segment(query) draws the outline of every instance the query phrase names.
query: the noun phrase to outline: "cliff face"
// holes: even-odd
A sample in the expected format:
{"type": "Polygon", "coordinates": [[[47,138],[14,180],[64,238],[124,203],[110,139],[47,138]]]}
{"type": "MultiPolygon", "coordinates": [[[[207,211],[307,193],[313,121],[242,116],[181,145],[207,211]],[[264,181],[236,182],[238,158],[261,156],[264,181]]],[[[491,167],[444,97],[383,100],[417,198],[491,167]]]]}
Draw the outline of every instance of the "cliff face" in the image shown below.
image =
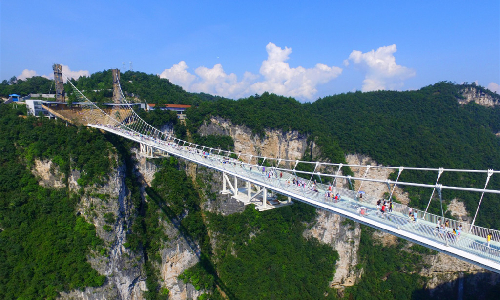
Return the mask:
{"type": "Polygon", "coordinates": [[[346,219],[330,212],[322,210],[317,210],[318,215],[312,228],[305,231],[303,235],[314,237],[323,243],[331,245],[339,254],[339,258],[336,263],[334,276],[330,286],[336,288],[341,288],[354,285],[362,274],[362,269],[355,268],[358,264],[358,253],[361,230],[360,225],[357,223],[346,221],[346,219]]]}
{"type": "Polygon", "coordinates": [[[465,98],[459,100],[458,102],[463,105],[470,102],[474,102],[480,105],[488,107],[492,107],[500,105],[499,97],[495,97],[485,93],[475,87],[466,87],[459,92],[465,98]]]}
{"type": "MultiPolygon", "coordinates": [[[[366,192],[366,194],[371,196],[375,199],[382,199],[385,193],[390,193],[390,191],[385,183],[369,182],[364,182],[359,180],[355,182],[355,190],[361,189],[361,190],[366,192]]],[[[387,169],[370,168],[366,174],[366,168],[356,167],[351,167],[351,169],[354,173],[356,177],[364,177],[371,178],[383,180],[387,180],[392,172],[399,172],[396,170],[392,171],[387,169]]],[[[366,155],[356,154],[346,154],[346,160],[348,164],[366,165],[375,166],[382,166],[366,155]]],[[[400,202],[407,205],[410,201],[407,193],[398,187],[396,187],[393,194],[400,202]]]]}
{"type": "Polygon", "coordinates": [[[293,160],[302,158],[307,146],[307,136],[300,134],[296,131],[284,132],[280,130],[265,130],[265,138],[260,138],[259,136],[253,135],[251,129],[245,126],[233,125],[230,121],[217,117],[213,117],[210,122],[201,126],[198,132],[202,135],[228,135],[233,138],[235,145],[235,153],[239,152],[247,154],[274,157],[293,160]]]}
{"type": "Polygon", "coordinates": [[[189,243],[171,223],[164,222],[164,226],[168,237],[168,241],[164,245],[161,251],[161,255],[162,261],[160,266],[158,266],[160,270],[160,275],[164,285],[169,291],[169,299],[176,300],[196,299],[204,291],[196,290],[191,283],[186,284],[177,277],[185,271],[185,270],[194,265],[199,261],[199,251],[196,247],[189,243]]]}
{"type": "MultiPolygon", "coordinates": [[[[143,299],[142,292],[146,290],[144,273],[142,269],[143,261],[143,255],[135,253],[124,247],[126,240],[126,233],[132,221],[134,211],[124,180],[125,172],[123,164],[110,172],[108,182],[102,186],[85,187],[75,214],[84,216],[87,221],[95,225],[97,234],[105,242],[105,247],[100,251],[92,251],[87,258],[92,267],[101,274],[106,276],[106,280],[103,286],[96,288],[87,288],[83,290],[76,290],[61,294],[60,299],[143,299]]],[[[59,188],[67,188],[74,193],[78,193],[80,188],[77,183],[80,173],[74,169],[69,175],[67,187],[64,183],[63,176],[56,165],[47,160],[36,160],[32,171],[39,180],[39,184],[46,187],[59,188]]]]}
{"type": "Polygon", "coordinates": [[[78,212],[85,216],[88,221],[94,223],[98,234],[104,241],[109,250],[105,256],[95,253],[90,259],[92,266],[101,273],[107,276],[106,285],[97,289],[102,291],[92,291],[93,296],[100,293],[107,297],[111,291],[118,299],[143,299],[142,295],[142,291],[146,290],[144,271],[142,270],[143,260],[143,255],[140,253],[135,253],[124,246],[127,231],[134,217],[134,211],[128,191],[125,185],[125,168],[122,166],[113,171],[106,185],[99,188],[94,188],[86,194],[82,200],[78,212]],[[112,214],[115,218],[115,222],[110,222],[104,215],[110,216],[112,214]]]}
{"type": "MultiPolygon", "coordinates": [[[[168,289],[168,299],[173,300],[178,300],[195,299],[204,292],[197,290],[190,282],[186,284],[177,277],[186,270],[196,264],[199,260],[199,248],[196,243],[182,235],[178,228],[179,224],[175,224],[169,221],[162,221],[161,223],[163,230],[167,237],[167,241],[163,243],[160,252],[161,262],[158,264],[154,263],[154,266],[157,270],[161,279],[160,284],[162,288],[168,289]]],[[[152,162],[140,155],[137,149],[131,149],[135,156],[136,166],[136,173],[143,183],[143,194],[145,186],[150,186],[158,167],[152,162]]]]}

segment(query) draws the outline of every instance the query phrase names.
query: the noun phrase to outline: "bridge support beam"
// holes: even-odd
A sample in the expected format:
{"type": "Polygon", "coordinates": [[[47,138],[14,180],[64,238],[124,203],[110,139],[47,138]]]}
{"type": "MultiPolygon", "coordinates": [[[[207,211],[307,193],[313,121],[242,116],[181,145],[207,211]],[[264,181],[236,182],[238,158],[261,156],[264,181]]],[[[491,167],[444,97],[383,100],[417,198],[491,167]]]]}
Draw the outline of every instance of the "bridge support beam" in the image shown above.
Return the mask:
{"type": "Polygon", "coordinates": [[[232,184],[227,175],[224,171],[223,174],[223,190],[219,193],[224,194],[228,194],[232,193],[235,197],[236,196],[238,192],[237,187],[237,178],[235,175],[234,180],[234,185],[232,184]],[[228,185],[229,185],[230,190],[227,189],[228,185]]]}
{"type": "Polygon", "coordinates": [[[140,153],[144,155],[149,157],[153,157],[153,148],[150,146],[146,144],[140,143],[140,153]]]}
{"type": "Polygon", "coordinates": [[[231,178],[227,173],[223,172],[222,175],[222,187],[221,194],[232,194],[232,197],[245,205],[254,204],[256,209],[260,211],[271,209],[292,204],[291,196],[286,201],[278,202],[273,193],[269,194],[269,190],[266,188],[257,184],[246,181],[244,187],[238,189],[238,177],[231,178]],[[267,202],[270,201],[270,204],[267,202]]]}
{"type": "Polygon", "coordinates": [[[263,188],[263,205],[262,203],[263,209],[267,209],[267,188],[263,188]]]}

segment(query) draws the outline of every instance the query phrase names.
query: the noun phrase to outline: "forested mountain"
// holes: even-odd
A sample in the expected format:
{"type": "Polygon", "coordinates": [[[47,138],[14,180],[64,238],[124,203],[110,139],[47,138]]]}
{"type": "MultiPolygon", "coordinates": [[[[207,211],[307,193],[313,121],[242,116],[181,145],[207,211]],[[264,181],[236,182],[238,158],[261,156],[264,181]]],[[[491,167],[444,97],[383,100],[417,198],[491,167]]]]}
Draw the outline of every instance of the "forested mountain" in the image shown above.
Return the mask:
{"type": "MultiPolygon", "coordinates": [[[[166,79],[160,78],[156,75],[133,71],[127,71],[121,74],[121,86],[127,97],[134,98],[146,103],[163,104],[169,103],[178,104],[186,104],[197,105],[202,102],[209,101],[209,102],[224,99],[223,97],[210,95],[205,93],[190,93],[183,90],[182,87],[172,84],[166,79]]],[[[88,99],[98,103],[111,102],[112,96],[112,70],[105,70],[103,71],[94,73],[88,77],[81,77],[76,80],[71,80],[76,87],[85,94],[88,99]]],[[[36,76],[23,80],[13,78],[9,81],[4,80],[0,85],[0,97],[6,97],[10,94],[16,93],[22,96],[25,96],[31,93],[43,93],[45,94],[54,93],[54,86],[53,81],[40,76],[36,76]]],[[[67,96],[71,99],[73,91],[69,84],[64,85],[67,96]]]]}
{"type": "MultiPolygon", "coordinates": [[[[11,105],[0,104],[0,262],[0,299],[65,298],[94,298],[185,299],[189,297],[203,299],[454,299],[457,274],[471,270],[443,271],[439,280],[424,273],[439,259],[435,252],[399,239],[389,239],[381,233],[347,220],[325,214],[301,203],[260,213],[250,206],[246,208],[220,193],[220,174],[173,158],[144,159],[134,154],[136,145],[127,140],[91,129],[69,126],[63,122],[24,116],[26,112],[11,105]],[[346,255],[338,248],[357,257],[347,272],[356,276],[351,285],[334,286],[331,279],[338,270],[336,263],[346,255]],[[59,185],[47,186],[36,172],[40,163],[51,163],[49,178],[59,177],[59,185]],[[321,238],[323,225],[336,232],[328,243],[321,238]],[[436,282],[448,282],[432,293],[427,289],[436,282]]],[[[176,103],[193,104],[185,124],[177,121],[175,115],[160,111],[140,112],[141,116],[154,126],[171,125],[180,137],[199,143],[233,150],[235,142],[231,136],[207,135],[200,130],[213,116],[250,129],[259,138],[265,140],[269,131],[298,132],[318,148],[305,150],[303,160],[345,162],[346,153],[365,154],[383,165],[486,169],[500,169],[499,139],[495,134],[500,131],[500,112],[497,106],[485,107],[472,102],[462,105],[464,89],[475,89],[499,102],[499,96],[475,85],[442,82],[414,91],[355,92],[326,97],[311,103],[301,103],[292,98],[266,93],[234,101],[205,94],[188,93],[164,79],[138,72],[128,72],[120,75],[123,91],[149,103],[176,103]]],[[[111,101],[111,71],[107,70],[72,82],[92,100],[99,102],[111,101]]],[[[500,286],[493,276],[472,270],[464,279],[465,297],[494,299],[500,286]]],[[[51,82],[39,76],[23,81],[0,84],[0,95],[49,92],[51,82]]],[[[482,226],[500,229],[500,198],[486,195],[476,222],[482,226]]],[[[469,213],[477,207],[478,195],[442,193],[446,203],[456,197],[463,201],[469,213]]],[[[462,178],[446,175],[440,180],[443,184],[472,179],[478,188],[484,185],[484,175],[462,178]]],[[[401,179],[434,184],[436,176],[404,172],[401,179]]],[[[425,207],[429,196],[408,189],[413,207],[425,207]]],[[[489,187],[499,188],[500,178],[493,177],[489,187]]],[[[436,201],[430,210],[441,213],[436,201]]]]}
{"type": "Polygon", "coordinates": [[[50,80],[40,76],[34,76],[36,77],[29,78],[25,80],[18,80],[14,78],[9,82],[5,80],[0,84],[0,97],[7,97],[11,94],[18,94],[22,96],[25,96],[31,93],[45,93],[47,94],[51,92],[54,93],[54,83],[50,80]]]}

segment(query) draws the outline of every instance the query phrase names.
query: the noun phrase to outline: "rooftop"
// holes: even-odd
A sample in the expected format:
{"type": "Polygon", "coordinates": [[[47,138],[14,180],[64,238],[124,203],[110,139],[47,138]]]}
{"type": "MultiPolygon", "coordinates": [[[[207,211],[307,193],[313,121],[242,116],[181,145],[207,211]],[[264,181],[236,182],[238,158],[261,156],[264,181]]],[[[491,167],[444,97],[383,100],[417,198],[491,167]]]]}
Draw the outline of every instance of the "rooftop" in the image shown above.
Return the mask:
{"type": "Polygon", "coordinates": [[[147,104],[148,106],[152,108],[157,106],[157,107],[174,108],[186,108],[186,109],[191,107],[191,105],[177,104],[157,104],[159,105],[153,104],[147,104]]]}

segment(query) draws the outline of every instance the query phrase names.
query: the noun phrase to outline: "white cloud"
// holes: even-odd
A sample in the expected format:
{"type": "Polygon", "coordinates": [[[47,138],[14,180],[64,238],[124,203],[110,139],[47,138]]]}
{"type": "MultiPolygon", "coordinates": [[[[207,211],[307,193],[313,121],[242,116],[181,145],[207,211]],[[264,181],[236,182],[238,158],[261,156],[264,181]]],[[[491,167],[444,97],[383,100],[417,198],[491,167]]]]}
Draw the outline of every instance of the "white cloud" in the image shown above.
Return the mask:
{"type": "Polygon", "coordinates": [[[174,64],[170,69],[166,69],[160,74],[160,78],[168,78],[171,83],[182,86],[190,86],[192,82],[196,79],[196,76],[191,74],[187,71],[188,67],[184,61],[182,61],[177,64],[174,64]]]}
{"type": "MultiPolygon", "coordinates": [[[[89,71],[85,70],[73,71],[66,65],[62,65],[62,71],[63,73],[66,77],[71,78],[78,79],[78,78],[83,76],[87,77],[91,75],[90,74],[89,71]]],[[[21,74],[16,78],[23,80],[36,76],[40,76],[51,80],[55,77],[53,73],[51,73],[48,75],[38,75],[36,71],[32,70],[24,69],[21,74]]],[[[66,79],[63,75],[63,82],[66,82],[66,79]]]]}
{"type": "Polygon", "coordinates": [[[365,53],[355,50],[351,53],[348,59],[344,61],[344,65],[349,66],[351,61],[355,67],[358,67],[365,72],[365,78],[362,87],[362,91],[367,91],[402,88],[404,80],[412,77],[416,74],[414,70],[397,64],[394,54],[397,51],[395,43],[394,45],[380,47],[376,50],[372,50],[365,53]]]}
{"type": "Polygon", "coordinates": [[[296,68],[291,68],[287,62],[293,49],[286,47],[283,49],[270,42],[266,47],[268,58],[262,64],[258,75],[246,71],[240,82],[234,73],[227,74],[224,70],[221,64],[217,64],[212,68],[208,68],[203,66],[196,68],[194,72],[196,75],[192,74],[187,71],[188,67],[184,61],[174,65],[169,69],[165,69],[160,75],[161,78],[167,78],[173,83],[180,85],[188,91],[195,92],[203,92],[222,96],[234,99],[251,95],[257,93],[259,94],[267,91],[276,94],[310,100],[317,91],[316,86],[330,81],[337,77],[341,74],[342,69],[334,66],[330,67],[324,64],[318,63],[314,68],[305,68],[300,66],[296,68]]]}
{"type": "Polygon", "coordinates": [[[316,89],[317,85],[326,83],[337,77],[341,74],[342,69],[334,66],[330,67],[324,64],[319,63],[313,68],[307,69],[303,67],[292,68],[286,63],[293,49],[286,47],[284,50],[270,42],[266,47],[268,54],[268,59],[262,63],[260,70],[260,74],[264,76],[265,80],[261,82],[254,83],[251,87],[252,91],[258,93],[262,93],[266,91],[282,95],[300,98],[312,99],[317,90],[316,89]]]}
{"type": "MultiPolygon", "coordinates": [[[[62,65],[62,73],[68,78],[77,79],[80,77],[89,77],[90,75],[89,71],[85,70],[73,71],[66,65],[62,65]]],[[[63,75],[63,81],[66,82],[66,79],[63,75]]],[[[51,78],[53,78],[53,74],[52,72],[51,78]]]]}
{"type": "Polygon", "coordinates": [[[500,94],[500,85],[496,83],[492,82],[490,83],[489,83],[487,87],[489,90],[500,94]]]}
{"type": "Polygon", "coordinates": [[[20,75],[18,76],[17,77],[18,80],[26,80],[28,78],[35,77],[33,76],[38,76],[35,70],[32,70],[24,69],[20,75]]]}

